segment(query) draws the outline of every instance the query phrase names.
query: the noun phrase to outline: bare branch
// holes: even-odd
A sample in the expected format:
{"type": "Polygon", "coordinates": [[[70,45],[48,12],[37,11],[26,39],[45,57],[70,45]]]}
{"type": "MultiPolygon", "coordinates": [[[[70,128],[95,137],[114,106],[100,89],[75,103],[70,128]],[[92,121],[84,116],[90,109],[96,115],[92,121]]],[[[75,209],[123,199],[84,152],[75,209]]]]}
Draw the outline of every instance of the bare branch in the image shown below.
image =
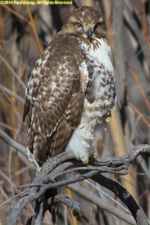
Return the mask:
{"type": "Polygon", "coordinates": [[[5,92],[12,96],[17,100],[23,104],[24,104],[24,99],[16,94],[12,91],[10,90],[6,87],[0,84],[0,90],[5,92]]]}
{"type": "Polygon", "coordinates": [[[15,141],[0,128],[0,138],[1,138],[10,146],[14,148],[13,151],[14,149],[14,151],[22,161],[25,165],[29,165],[30,163],[28,159],[27,150],[24,146],[15,141]]]}
{"type": "MultiPolygon", "coordinates": [[[[56,189],[56,188],[68,185],[72,183],[78,182],[91,177],[98,183],[104,186],[114,192],[128,207],[138,224],[140,214],[140,220],[142,214],[142,220],[146,224],[148,224],[139,207],[136,203],[131,195],[121,186],[115,182],[106,178],[99,174],[99,172],[108,172],[119,173],[119,171],[123,169],[127,169],[127,166],[134,161],[137,156],[141,154],[145,154],[150,155],[150,145],[140,145],[135,147],[124,156],[109,158],[101,159],[103,158],[95,159],[91,159],[90,163],[94,166],[88,165],[83,167],[81,163],[74,161],[69,161],[74,159],[74,156],[72,152],[65,152],[50,159],[44,164],[39,173],[35,179],[30,186],[29,192],[25,192],[27,196],[23,196],[14,206],[10,214],[9,219],[9,224],[15,224],[20,213],[23,208],[29,203],[36,200],[40,199],[43,194],[48,190],[56,189]],[[78,171],[79,174],[73,177],[64,179],[64,176],[78,171]],[[54,182],[61,177],[62,175],[64,180],[54,182]]],[[[0,137],[8,144],[14,148],[20,153],[27,157],[26,148],[20,144],[16,142],[11,138],[0,128],[0,137]]],[[[43,207],[43,203],[41,203],[41,207],[43,207]]],[[[42,211],[38,216],[42,215],[42,211]]]]}
{"type": "MultiPolygon", "coordinates": [[[[148,223],[144,215],[139,207],[133,198],[127,190],[117,183],[99,174],[100,170],[99,167],[97,170],[97,164],[102,165],[107,165],[109,168],[109,173],[111,169],[116,172],[122,169],[122,165],[128,165],[140,154],[146,154],[150,155],[150,145],[141,145],[134,148],[124,156],[104,159],[93,159],[92,162],[93,166],[88,165],[84,167],[87,169],[85,170],[81,163],[74,161],[73,162],[74,156],[72,152],[65,152],[50,159],[44,164],[39,173],[32,183],[29,187],[29,191],[27,196],[23,197],[23,201],[19,200],[19,204],[15,203],[11,212],[9,216],[9,225],[16,224],[17,218],[24,207],[30,202],[35,201],[41,199],[41,207],[43,207],[42,198],[47,191],[54,190],[58,188],[78,182],[88,178],[92,178],[96,182],[100,184],[108,189],[112,191],[126,204],[136,221],[138,225],[142,224],[138,222],[139,220],[138,215],[142,216],[142,221],[144,221],[144,224],[147,225],[148,223]],[[74,170],[78,170],[78,173],[74,174],[74,170]],[[61,172],[61,178],[59,177],[61,172]]],[[[103,166],[101,172],[106,172],[106,167],[104,171],[103,166]]],[[[42,210],[39,216],[40,217],[42,210]]]]}
{"type": "Polygon", "coordinates": [[[123,1],[121,0],[119,1],[114,1],[112,2],[113,10],[113,19],[114,39],[114,46],[118,46],[114,49],[115,69],[117,70],[115,71],[116,77],[116,83],[117,89],[118,95],[117,93],[118,99],[118,103],[120,107],[121,107],[124,102],[125,91],[126,85],[126,76],[124,58],[123,47],[122,43],[123,29],[123,1]],[[119,62],[118,60],[119,58],[119,62]]]}
{"type": "Polygon", "coordinates": [[[142,154],[146,154],[150,156],[150,145],[142,144],[137,146],[136,146],[131,149],[126,155],[114,157],[113,158],[111,157],[103,159],[102,158],[98,158],[94,159],[94,165],[105,166],[115,166],[128,165],[134,161],[138,155],[142,154]]]}
{"type": "Polygon", "coordinates": [[[144,214],[137,204],[136,202],[130,193],[118,183],[107,178],[100,174],[97,174],[92,177],[93,180],[101,185],[115,193],[126,205],[132,214],[134,218],[138,225],[148,225],[148,222],[144,214]]]}
{"type": "Polygon", "coordinates": [[[35,207],[39,210],[28,220],[28,222],[30,225],[32,220],[32,225],[34,220],[34,224],[39,225],[40,225],[43,218],[43,215],[47,209],[48,209],[53,205],[57,205],[58,203],[62,203],[66,205],[73,214],[75,216],[79,214],[80,212],[80,204],[77,202],[71,199],[67,196],[61,194],[57,194],[59,195],[56,195],[47,199],[43,202],[36,201],[36,205],[39,205],[35,207]],[[30,224],[29,222],[30,220],[30,224]]]}
{"type": "Polygon", "coordinates": [[[1,54],[0,56],[0,60],[3,60],[1,61],[5,63],[5,64],[9,69],[12,74],[19,82],[22,86],[25,91],[26,87],[22,80],[21,80],[14,70],[10,65],[5,59],[4,56],[3,58],[1,54]]]}
{"type": "Polygon", "coordinates": [[[97,196],[96,196],[88,191],[84,188],[78,185],[73,185],[71,184],[67,186],[69,187],[69,188],[74,191],[81,196],[100,207],[103,210],[105,210],[121,219],[130,224],[134,224],[135,225],[136,223],[132,216],[129,213],[128,215],[118,208],[114,206],[113,208],[112,205],[109,204],[104,202],[97,196]]]}

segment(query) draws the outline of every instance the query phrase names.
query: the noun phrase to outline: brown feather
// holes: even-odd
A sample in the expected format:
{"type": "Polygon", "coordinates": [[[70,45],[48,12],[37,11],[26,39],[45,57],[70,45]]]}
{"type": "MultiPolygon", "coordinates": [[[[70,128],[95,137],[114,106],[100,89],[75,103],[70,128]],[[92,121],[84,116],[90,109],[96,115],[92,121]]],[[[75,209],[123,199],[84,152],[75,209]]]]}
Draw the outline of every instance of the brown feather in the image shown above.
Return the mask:
{"type": "Polygon", "coordinates": [[[24,108],[23,121],[27,115],[28,134],[27,141],[30,152],[34,154],[36,160],[40,166],[49,158],[62,152],[69,148],[76,153],[76,158],[83,160],[88,161],[89,151],[94,147],[94,133],[99,125],[103,126],[108,110],[110,111],[113,108],[116,97],[115,93],[113,69],[111,64],[109,44],[107,34],[106,26],[102,12],[91,7],[85,6],[74,11],[70,16],[62,28],[61,31],[51,43],[50,46],[43,51],[39,59],[36,61],[26,89],[26,98],[24,108]],[[102,49],[104,55],[106,54],[106,64],[101,63],[100,50],[98,49],[102,49]],[[87,34],[87,27],[91,26],[91,37],[89,38],[87,34]],[[77,152],[74,143],[80,148],[77,152]],[[76,24],[81,25],[78,29],[76,24]],[[102,42],[104,46],[103,50],[102,42]],[[96,57],[94,54],[96,51],[96,57]]]}

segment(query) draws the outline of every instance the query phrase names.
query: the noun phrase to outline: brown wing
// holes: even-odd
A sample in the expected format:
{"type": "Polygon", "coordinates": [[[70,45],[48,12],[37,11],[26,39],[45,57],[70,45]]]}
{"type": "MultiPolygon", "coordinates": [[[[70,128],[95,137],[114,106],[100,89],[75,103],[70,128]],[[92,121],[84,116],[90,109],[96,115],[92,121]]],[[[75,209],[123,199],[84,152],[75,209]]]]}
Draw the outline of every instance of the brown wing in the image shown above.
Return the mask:
{"type": "Polygon", "coordinates": [[[64,36],[56,39],[49,48],[42,53],[41,59],[37,60],[28,84],[26,96],[26,101],[24,109],[24,117],[28,114],[28,136],[27,140],[30,151],[35,154],[35,159],[41,164],[46,161],[49,157],[53,156],[63,151],[69,140],[74,129],[76,128],[80,121],[83,107],[84,95],[81,89],[80,80],[80,73],[79,66],[76,61],[74,55],[80,50],[74,47],[75,41],[64,36]]]}

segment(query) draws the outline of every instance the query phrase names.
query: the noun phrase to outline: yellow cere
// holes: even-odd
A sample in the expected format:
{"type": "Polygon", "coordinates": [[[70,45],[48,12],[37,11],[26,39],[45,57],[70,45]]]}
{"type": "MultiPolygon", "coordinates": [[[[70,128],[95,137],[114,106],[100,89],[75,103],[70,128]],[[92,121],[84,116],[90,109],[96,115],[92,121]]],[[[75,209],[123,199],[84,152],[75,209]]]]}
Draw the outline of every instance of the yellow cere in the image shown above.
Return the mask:
{"type": "Polygon", "coordinates": [[[92,29],[92,28],[91,24],[87,24],[89,25],[86,25],[86,30],[90,29],[88,28],[92,29]]]}

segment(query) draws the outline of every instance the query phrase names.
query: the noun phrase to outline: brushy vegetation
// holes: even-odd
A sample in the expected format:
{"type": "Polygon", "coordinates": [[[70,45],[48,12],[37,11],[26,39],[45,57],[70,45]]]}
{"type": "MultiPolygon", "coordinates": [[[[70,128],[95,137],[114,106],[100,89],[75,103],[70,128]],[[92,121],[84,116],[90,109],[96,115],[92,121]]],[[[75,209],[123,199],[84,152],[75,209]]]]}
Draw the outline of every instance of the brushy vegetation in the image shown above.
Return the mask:
{"type": "MultiPolygon", "coordinates": [[[[107,24],[110,43],[112,48],[113,62],[115,70],[118,101],[118,105],[112,116],[112,120],[102,135],[103,138],[99,140],[96,146],[97,156],[101,158],[124,155],[132,148],[140,144],[150,144],[150,4],[149,0],[98,0],[84,0],[75,0],[72,5],[37,5],[33,6],[29,5],[0,5],[0,128],[14,140],[26,147],[26,124],[22,122],[23,109],[26,85],[34,62],[45,47],[48,46],[59,30],[70,12],[77,6],[89,4],[101,9],[105,16],[107,24]]],[[[118,209],[128,214],[127,209],[123,209],[124,206],[116,196],[93,181],[89,182],[84,181],[80,182],[82,194],[78,192],[78,186],[73,186],[72,190],[63,188],[61,193],[65,193],[80,203],[81,212],[79,216],[75,217],[69,212],[67,207],[63,205],[59,206],[60,220],[60,224],[71,224],[75,225],[88,224],[92,225],[105,224],[127,224],[100,207],[93,199],[98,198],[103,202],[107,203],[113,207],[117,205],[118,209]],[[118,203],[112,201],[110,197],[116,200],[118,203]],[[88,199],[87,196],[93,196],[88,199]]],[[[24,155],[18,152],[0,139],[0,201],[0,205],[20,192],[17,186],[31,183],[35,176],[35,171],[34,167],[27,159],[24,155]]],[[[105,175],[113,180],[121,183],[132,195],[145,212],[146,216],[150,219],[150,195],[149,191],[150,181],[150,159],[140,155],[129,168],[129,172],[127,176],[110,174],[105,175]]],[[[17,199],[13,199],[0,208],[0,224],[7,225],[7,219],[11,206],[17,199]]],[[[24,224],[34,212],[34,207],[30,202],[22,211],[17,224],[24,224]]],[[[44,225],[52,224],[50,214],[46,213],[43,223],[44,225]]]]}

